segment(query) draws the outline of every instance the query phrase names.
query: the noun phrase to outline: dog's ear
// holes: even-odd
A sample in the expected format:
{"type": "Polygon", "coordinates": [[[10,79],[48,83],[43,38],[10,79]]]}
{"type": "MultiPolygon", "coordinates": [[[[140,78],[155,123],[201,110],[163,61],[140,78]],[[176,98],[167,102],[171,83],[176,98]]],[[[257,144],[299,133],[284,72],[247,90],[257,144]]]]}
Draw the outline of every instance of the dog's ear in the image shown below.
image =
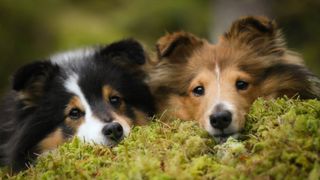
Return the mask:
{"type": "Polygon", "coordinates": [[[240,45],[242,44],[247,45],[251,48],[253,48],[256,52],[261,53],[282,53],[285,49],[285,42],[279,29],[274,21],[262,16],[247,16],[249,17],[244,17],[237,20],[232,24],[230,29],[224,34],[223,38],[233,44],[240,45]]]}
{"type": "Polygon", "coordinates": [[[177,33],[168,34],[160,38],[157,43],[156,46],[158,58],[160,61],[163,57],[168,59],[172,62],[184,62],[192,53],[195,49],[203,45],[203,40],[200,39],[190,33],[184,32],[175,32],[177,33]]]}
{"type": "Polygon", "coordinates": [[[48,61],[38,61],[24,66],[17,70],[13,76],[12,87],[12,89],[19,93],[19,97],[20,99],[29,103],[29,104],[33,103],[40,98],[45,90],[46,84],[51,81],[55,74],[59,71],[59,66],[55,65],[48,61]]]}
{"type": "Polygon", "coordinates": [[[124,40],[113,43],[101,49],[96,55],[98,61],[107,61],[112,62],[123,65],[141,65],[145,64],[146,60],[146,57],[145,52],[141,44],[135,40],[131,39],[126,39],[128,40],[124,40]]]}

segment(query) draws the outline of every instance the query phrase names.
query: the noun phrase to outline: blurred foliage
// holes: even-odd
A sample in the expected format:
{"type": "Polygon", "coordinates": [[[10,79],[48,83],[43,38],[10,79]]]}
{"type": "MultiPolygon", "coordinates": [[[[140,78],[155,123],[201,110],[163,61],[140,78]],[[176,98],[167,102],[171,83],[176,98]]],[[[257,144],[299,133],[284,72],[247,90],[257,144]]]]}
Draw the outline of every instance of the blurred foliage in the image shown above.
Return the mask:
{"type": "MultiPolygon", "coordinates": [[[[153,49],[156,40],[166,32],[170,32],[178,30],[189,31],[204,38],[208,38],[210,29],[212,24],[212,0],[165,0],[159,1],[137,0],[93,0],[89,1],[83,0],[48,0],[44,1],[40,0],[27,1],[11,0],[0,0],[0,52],[1,56],[0,67],[0,89],[9,86],[9,75],[20,66],[25,63],[36,59],[40,59],[56,52],[101,43],[107,43],[124,38],[133,37],[145,43],[149,49],[153,49]]],[[[289,42],[289,47],[302,53],[311,69],[318,74],[320,74],[320,53],[319,49],[320,41],[320,36],[318,36],[320,29],[320,2],[315,0],[308,0],[304,1],[294,0],[288,1],[274,1],[272,9],[289,42]]]]}
{"type": "Polygon", "coordinates": [[[320,17],[320,0],[292,0],[276,1],[274,0],[273,6],[272,6],[274,13],[279,25],[282,29],[285,36],[288,42],[288,47],[302,54],[305,60],[307,65],[311,70],[313,72],[320,76],[320,17]]]}
{"type": "Polygon", "coordinates": [[[107,43],[124,38],[133,37],[153,47],[153,43],[163,34],[167,31],[186,30],[204,36],[208,34],[209,12],[208,0],[197,1],[189,0],[175,0],[173,4],[171,0],[154,1],[142,0],[131,1],[129,0],[110,0],[106,1],[94,0],[89,1],[81,0],[48,0],[44,1],[40,0],[29,1],[7,0],[0,1],[0,51],[1,55],[0,70],[0,89],[9,85],[9,75],[20,66],[25,63],[36,59],[40,59],[58,51],[62,51],[94,44],[107,43]]]}

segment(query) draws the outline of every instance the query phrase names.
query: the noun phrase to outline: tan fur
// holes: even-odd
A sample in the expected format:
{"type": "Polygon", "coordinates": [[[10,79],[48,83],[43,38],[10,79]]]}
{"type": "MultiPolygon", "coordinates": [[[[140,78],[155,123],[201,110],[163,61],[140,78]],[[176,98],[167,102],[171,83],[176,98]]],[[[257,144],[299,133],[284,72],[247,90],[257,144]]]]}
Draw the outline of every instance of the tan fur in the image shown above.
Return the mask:
{"type": "Polygon", "coordinates": [[[75,132],[77,132],[77,130],[79,127],[84,121],[84,117],[82,117],[76,121],[69,118],[68,115],[70,111],[74,108],[77,108],[83,112],[85,111],[83,104],[81,102],[80,98],[76,96],[75,96],[73,97],[72,97],[67,106],[65,109],[65,124],[69,127],[75,132]]]}
{"type": "MultiPolygon", "coordinates": [[[[45,151],[54,149],[61,144],[68,140],[69,135],[67,134],[63,134],[63,132],[61,128],[57,129],[51,133],[38,144],[38,148],[41,153],[45,152],[45,151]]],[[[79,127],[84,121],[84,117],[82,117],[76,121],[69,118],[68,115],[70,111],[74,108],[77,108],[84,112],[84,108],[79,97],[75,96],[70,99],[70,100],[64,111],[65,117],[65,125],[70,128],[76,133],[79,127]]],[[[72,136],[71,134],[70,137],[72,136]]]]}
{"type": "Polygon", "coordinates": [[[117,96],[121,98],[121,103],[119,108],[114,110],[116,110],[116,112],[113,116],[115,120],[115,121],[119,122],[123,127],[131,128],[129,127],[133,125],[132,124],[130,120],[124,116],[123,115],[125,112],[125,103],[122,99],[122,98],[118,92],[114,90],[111,86],[105,85],[102,90],[104,99],[108,102],[110,97],[115,96],[117,96]]]}
{"type": "Polygon", "coordinates": [[[135,125],[140,125],[138,126],[143,125],[147,125],[149,121],[147,115],[141,111],[135,108],[133,108],[134,113],[136,117],[135,120],[135,125]]]}
{"type": "Polygon", "coordinates": [[[60,145],[65,142],[65,140],[61,129],[59,128],[58,128],[50,134],[38,144],[38,148],[41,154],[42,153],[46,151],[51,150],[52,150],[56,148],[60,145]]]}
{"type": "Polygon", "coordinates": [[[158,55],[155,67],[151,70],[149,84],[154,95],[155,95],[159,114],[166,110],[166,117],[176,117],[185,120],[195,120],[199,122],[201,126],[210,132],[212,129],[208,120],[211,113],[215,111],[215,105],[220,102],[226,102],[233,113],[233,121],[228,133],[232,133],[240,131],[243,127],[245,123],[245,116],[254,100],[259,97],[270,98],[274,98],[285,95],[291,97],[299,94],[301,98],[318,98],[320,92],[317,92],[320,83],[315,86],[309,80],[315,77],[306,69],[300,56],[296,53],[288,50],[282,35],[275,22],[271,21],[264,17],[244,17],[234,22],[229,31],[222,36],[218,44],[214,45],[189,33],[181,32],[166,35],[160,38],[157,44],[157,51],[158,55]],[[245,90],[237,90],[235,84],[239,79],[248,82],[250,86],[245,90]],[[192,90],[200,85],[205,87],[205,95],[198,97],[193,95],[192,90]]]}
{"type": "Polygon", "coordinates": [[[132,121],[127,117],[126,116],[115,113],[114,112],[113,117],[116,119],[113,121],[120,123],[123,128],[126,129],[131,129],[129,128],[133,126],[133,125],[132,121]]]}
{"type": "MultiPolygon", "coordinates": [[[[123,125],[128,124],[125,126],[131,126],[133,125],[131,120],[130,120],[124,116],[125,112],[126,106],[125,102],[122,100],[120,107],[117,109],[115,109],[116,116],[119,118],[119,123],[123,125]]],[[[140,111],[135,108],[133,108],[134,113],[136,117],[134,122],[136,126],[137,125],[143,125],[147,124],[148,120],[147,119],[147,115],[144,113],[140,111]]],[[[102,88],[103,96],[105,100],[105,101],[109,101],[109,98],[113,96],[118,96],[121,98],[122,98],[120,94],[120,93],[115,90],[110,86],[107,85],[102,88]]]]}
{"type": "Polygon", "coordinates": [[[104,86],[102,90],[103,94],[103,96],[106,102],[109,102],[109,98],[113,96],[117,96],[121,98],[121,102],[120,106],[116,111],[121,114],[124,114],[125,108],[125,103],[122,98],[122,97],[119,92],[118,92],[115,90],[110,86],[106,85],[107,86],[104,86]]]}
{"type": "Polygon", "coordinates": [[[19,96],[17,96],[19,100],[21,100],[24,104],[24,109],[26,109],[36,106],[36,104],[33,100],[32,98],[33,98],[31,94],[26,91],[27,92],[22,91],[16,94],[19,96]]]}

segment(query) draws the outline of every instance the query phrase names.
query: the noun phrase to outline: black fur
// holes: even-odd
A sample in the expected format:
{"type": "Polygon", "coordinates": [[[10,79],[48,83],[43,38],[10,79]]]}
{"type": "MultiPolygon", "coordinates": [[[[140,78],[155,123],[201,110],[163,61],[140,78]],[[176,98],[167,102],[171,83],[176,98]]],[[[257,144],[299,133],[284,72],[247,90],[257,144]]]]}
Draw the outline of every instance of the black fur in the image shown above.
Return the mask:
{"type": "Polygon", "coordinates": [[[101,49],[97,48],[94,55],[78,60],[67,61],[64,63],[56,63],[52,61],[40,61],[22,67],[13,75],[12,89],[4,98],[0,107],[0,166],[10,166],[14,172],[26,168],[26,164],[30,163],[35,158],[35,154],[38,153],[37,144],[49,134],[59,127],[62,128],[65,137],[72,137],[73,131],[64,124],[64,111],[68,102],[74,96],[65,89],[64,82],[73,74],[79,75],[79,85],[91,107],[97,111],[96,114],[102,119],[112,119],[110,111],[113,111],[113,107],[109,104],[103,101],[101,89],[104,85],[108,85],[121,93],[127,105],[125,111],[125,115],[135,121],[135,116],[133,112],[133,107],[151,116],[154,112],[153,99],[148,87],[143,81],[144,76],[140,76],[143,72],[140,66],[144,64],[145,60],[144,52],[140,44],[133,40],[125,40],[111,44],[101,49]],[[129,66],[125,64],[136,64],[136,66],[129,66]],[[139,72],[139,76],[135,75],[139,72]]]}
{"type": "Polygon", "coordinates": [[[117,62],[120,63],[135,65],[135,64],[139,65],[143,65],[145,62],[145,56],[144,51],[141,45],[136,41],[132,39],[128,39],[128,40],[111,44],[111,45],[106,46],[97,53],[97,58],[106,57],[106,58],[111,57],[116,61],[120,58],[121,60],[117,62]],[[123,61],[126,60],[126,62],[123,61]]]}
{"type": "MultiPolygon", "coordinates": [[[[55,74],[58,69],[58,67],[54,65],[53,65],[48,61],[40,61],[42,62],[37,62],[29,64],[19,69],[14,75],[12,85],[13,83],[12,89],[18,91],[25,89],[27,85],[33,84],[34,82],[38,81],[40,77],[48,78],[52,75],[55,74]]],[[[48,79],[44,79],[42,80],[46,80],[48,79]]]]}

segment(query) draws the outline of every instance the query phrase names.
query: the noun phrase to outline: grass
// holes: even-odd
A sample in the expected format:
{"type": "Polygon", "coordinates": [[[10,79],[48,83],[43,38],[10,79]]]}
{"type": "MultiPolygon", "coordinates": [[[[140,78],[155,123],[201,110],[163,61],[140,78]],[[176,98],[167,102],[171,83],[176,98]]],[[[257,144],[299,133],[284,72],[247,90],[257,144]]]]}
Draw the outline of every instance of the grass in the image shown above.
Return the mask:
{"type": "Polygon", "coordinates": [[[39,157],[34,167],[13,176],[9,176],[6,169],[0,170],[0,179],[38,179],[167,179],[311,179],[320,179],[320,101],[312,100],[306,101],[283,99],[269,101],[257,100],[254,104],[248,117],[243,140],[237,140],[230,138],[223,144],[218,144],[193,122],[182,122],[178,120],[168,124],[157,122],[145,127],[136,127],[128,138],[118,146],[112,149],[96,145],[90,145],[83,143],[76,139],[61,146],[57,150],[39,157]]]}

